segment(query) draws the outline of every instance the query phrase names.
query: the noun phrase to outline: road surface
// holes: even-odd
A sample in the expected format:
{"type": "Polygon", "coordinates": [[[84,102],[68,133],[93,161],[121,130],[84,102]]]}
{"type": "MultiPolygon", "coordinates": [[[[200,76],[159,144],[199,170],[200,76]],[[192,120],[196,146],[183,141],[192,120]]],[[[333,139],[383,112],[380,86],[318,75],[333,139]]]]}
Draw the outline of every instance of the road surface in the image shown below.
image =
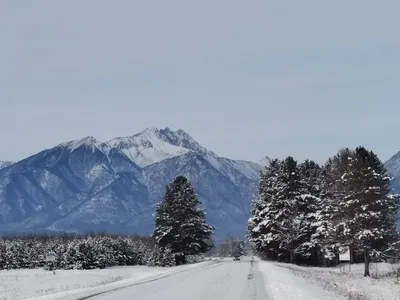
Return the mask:
{"type": "Polygon", "coordinates": [[[257,261],[251,262],[249,258],[241,261],[231,261],[226,260],[200,269],[196,269],[170,275],[163,278],[127,287],[90,297],[80,299],[103,300],[123,300],[127,299],[148,300],[232,300],[268,300],[262,277],[257,268],[257,261]]]}

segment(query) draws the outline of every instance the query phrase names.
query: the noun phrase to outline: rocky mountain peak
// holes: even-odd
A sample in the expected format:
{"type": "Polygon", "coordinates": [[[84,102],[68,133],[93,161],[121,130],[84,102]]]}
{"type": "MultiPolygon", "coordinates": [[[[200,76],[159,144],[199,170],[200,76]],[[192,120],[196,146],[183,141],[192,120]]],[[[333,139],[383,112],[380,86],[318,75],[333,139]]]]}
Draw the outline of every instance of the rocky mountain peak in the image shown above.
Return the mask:
{"type": "Polygon", "coordinates": [[[209,151],[208,150],[199,144],[193,137],[183,130],[179,128],[176,132],[172,130],[168,127],[159,130],[159,132],[164,141],[168,142],[173,145],[181,147],[197,152],[207,153],[209,151]]]}
{"type": "MultiPolygon", "coordinates": [[[[150,127],[135,135],[127,137],[116,138],[106,143],[111,147],[114,147],[119,149],[139,166],[144,167],[172,157],[183,155],[191,151],[197,151],[185,146],[196,145],[197,144],[191,137],[182,131],[180,134],[169,129],[170,128],[161,129],[150,127]]],[[[202,146],[199,145],[198,148],[202,146]]]]}

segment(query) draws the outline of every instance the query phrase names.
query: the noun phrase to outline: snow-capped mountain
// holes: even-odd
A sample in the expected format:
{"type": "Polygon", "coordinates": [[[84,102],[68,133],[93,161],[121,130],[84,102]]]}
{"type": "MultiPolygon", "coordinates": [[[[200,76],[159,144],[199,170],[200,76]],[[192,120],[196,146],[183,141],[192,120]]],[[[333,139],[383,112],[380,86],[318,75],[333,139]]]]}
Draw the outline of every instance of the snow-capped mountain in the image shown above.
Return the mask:
{"type": "Polygon", "coordinates": [[[116,148],[120,150],[139,166],[144,167],[161,161],[166,159],[185,154],[192,151],[207,151],[191,138],[188,134],[181,130],[175,132],[167,128],[160,130],[156,128],[149,128],[137,134],[130,137],[116,138],[104,144],[103,147],[116,148]]]}
{"type": "Polygon", "coordinates": [[[167,184],[176,176],[180,174],[185,175],[191,180],[196,191],[207,209],[209,222],[218,228],[217,236],[221,237],[230,231],[239,234],[244,234],[246,230],[246,223],[249,216],[250,202],[255,192],[261,166],[256,163],[232,160],[221,157],[203,147],[188,134],[182,130],[173,131],[168,128],[162,129],[150,128],[130,137],[116,138],[107,142],[101,142],[92,137],[66,142],[20,161],[0,170],[0,231],[73,231],[78,232],[101,231],[148,234],[153,230],[152,212],[154,204],[161,200],[167,184]]]}

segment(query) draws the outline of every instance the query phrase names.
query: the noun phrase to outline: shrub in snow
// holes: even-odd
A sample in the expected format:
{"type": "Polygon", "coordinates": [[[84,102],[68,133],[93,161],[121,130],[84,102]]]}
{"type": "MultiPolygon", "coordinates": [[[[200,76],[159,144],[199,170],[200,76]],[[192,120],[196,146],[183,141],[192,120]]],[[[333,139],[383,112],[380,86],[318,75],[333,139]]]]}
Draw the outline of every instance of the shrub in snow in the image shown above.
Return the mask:
{"type": "Polygon", "coordinates": [[[175,256],[172,252],[171,249],[165,248],[167,249],[162,249],[158,247],[156,247],[154,253],[153,251],[153,256],[149,262],[150,267],[151,266],[170,267],[171,267],[176,265],[176,261],[175,256]]]}
{"type": "Polygon", "coordinates": [[[111,266],[136,265],[148,265],[153,256],[154,248],[154,242],[151,238],[131,237],[105,236],[94,236],[66,237],[39,237],[17,238],[6,238],[0,239],[0,269],[36,268],[46,266],[45,255],[50,251],[56,253],[55,267],[62,269],[86,269],[103,268],[111,266]]]}

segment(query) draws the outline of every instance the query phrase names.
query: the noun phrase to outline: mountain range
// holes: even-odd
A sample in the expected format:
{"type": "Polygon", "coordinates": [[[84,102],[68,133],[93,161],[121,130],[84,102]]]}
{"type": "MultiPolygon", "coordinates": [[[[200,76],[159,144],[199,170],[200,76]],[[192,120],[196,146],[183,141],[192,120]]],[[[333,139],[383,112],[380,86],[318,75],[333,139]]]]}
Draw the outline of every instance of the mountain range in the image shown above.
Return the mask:
{"type": "Polygon", "coordinates": [[[0,233],[35,232],[104,232],[150,234],[153,229],[153,206],[162,199],[167,184],[176,176],[181,174],[187,176],[192,183],[207,212],[207,220],[217,228],[216,238],[221,238],[229,232],[244,236],[249,215],[250,202],[255,193],[260,171],[267,158],[258,163],[224,158],[204,148],[183,130],[172,131],[168,127],[164,129],[150,128],[130,137],[116,138],[107,142],[101,142],[92,137],[66,142],[14,163],[4,161],[0,165],[0,233]]]}

